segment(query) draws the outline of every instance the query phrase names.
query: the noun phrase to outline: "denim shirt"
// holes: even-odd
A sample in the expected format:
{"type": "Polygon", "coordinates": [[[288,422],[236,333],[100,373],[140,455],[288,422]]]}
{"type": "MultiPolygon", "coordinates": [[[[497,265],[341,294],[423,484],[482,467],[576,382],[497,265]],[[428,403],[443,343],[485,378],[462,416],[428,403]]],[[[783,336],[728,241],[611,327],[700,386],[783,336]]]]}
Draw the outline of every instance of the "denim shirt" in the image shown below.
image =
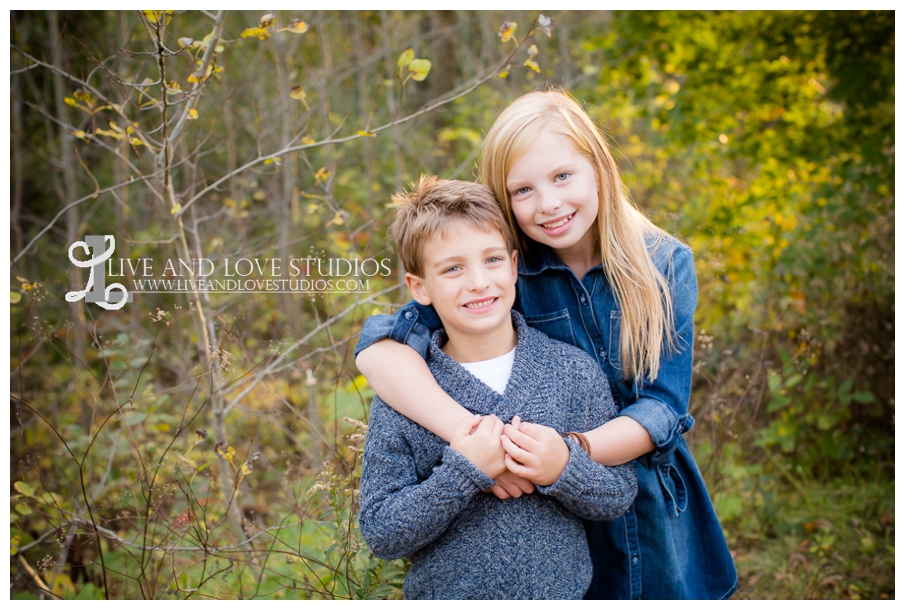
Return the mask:
{"type": "MultiPolygon", "coordinates": [[[[697,299],[697,286],[691,249],[668,235],[660,240],[648,239],[649,252],[657,269],[668,279],[676,328],[676,350],[663,355],[657,380],[641,382],[623,379],[619,349],[621,308],[600,264],[590,269],[581,280],[547,247],[531,242],[531,254],[519,260],[518,295],[515,306],[530,325],[554,338],[580,347],[594,358],[609,381],[620,414],[632,418],[647,430],[656,448],[634,461],[640,492],[630,512],[611,522],[585,523],[594,567],[594,579],[586,597],[625,599],[718,599],[730,597],[737,587],[737,572],[706,487],[683,435],[694,425],[687,411],[691,386],[693,330],[693,315],[697,299]]],[[[407,344],[426,357],[432,331],[442,325],[433,309],[411,302],[393,316],[379,315],[367,319],[355,353],[386,337],[407,344]]]]}

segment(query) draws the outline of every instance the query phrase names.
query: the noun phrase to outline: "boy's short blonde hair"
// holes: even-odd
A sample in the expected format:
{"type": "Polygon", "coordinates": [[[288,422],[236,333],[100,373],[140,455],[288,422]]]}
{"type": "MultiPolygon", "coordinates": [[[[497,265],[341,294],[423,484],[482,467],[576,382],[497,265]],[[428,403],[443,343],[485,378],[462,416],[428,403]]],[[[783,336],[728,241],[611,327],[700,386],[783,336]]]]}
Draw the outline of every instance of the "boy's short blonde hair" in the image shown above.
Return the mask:
{"type": "Polygon", "coordinates": [[[389,230],[406,271],[423,278],[423,254],[425,245],[438,234],[442,235],[446,227],[456,221],[464,222],[469,226],[486,231],[498,230],[502,236],[510,253],[514,250],[514,241],[502,210],[490,188],[481,184],[457,180],[440,179],[435,176],[422,176],[417,184],[410,184],[411,190],[399,192],[392,196],[392,201],[398,208],[395,219],[389,230]]]}

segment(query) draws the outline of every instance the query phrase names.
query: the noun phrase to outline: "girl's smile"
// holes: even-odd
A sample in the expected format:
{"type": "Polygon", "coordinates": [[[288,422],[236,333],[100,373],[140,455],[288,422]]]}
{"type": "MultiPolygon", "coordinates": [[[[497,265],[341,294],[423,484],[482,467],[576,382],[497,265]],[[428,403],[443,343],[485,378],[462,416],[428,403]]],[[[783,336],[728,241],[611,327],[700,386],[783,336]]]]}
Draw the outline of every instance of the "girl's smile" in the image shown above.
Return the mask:
{"type": "Polygon", "coordinates": [[[601,262],[595,233],[598,209],[598,183],[595,169],[589,160],[579,152],[568,138],[553,132],[546,132],[541,134],[512,165],[506,177],[506,186],[509,193],[513,214],[520,228],[529,238],[553,248],[561,260],[572,268],[580,278],[589,267],[601,262]]]}

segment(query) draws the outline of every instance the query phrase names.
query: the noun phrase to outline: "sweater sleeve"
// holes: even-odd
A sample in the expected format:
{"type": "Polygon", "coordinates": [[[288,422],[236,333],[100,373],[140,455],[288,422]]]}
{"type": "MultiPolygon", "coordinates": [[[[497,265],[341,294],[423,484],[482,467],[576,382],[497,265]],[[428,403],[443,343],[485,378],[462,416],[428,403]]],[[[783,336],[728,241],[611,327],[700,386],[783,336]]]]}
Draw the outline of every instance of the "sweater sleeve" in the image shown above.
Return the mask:
{"type": "Polygon", "coordinates": [[[360,529],[364,539],[376,556],[389,559],[410,555],[433,541],[442,534],[453,520],[478,492],[492,486],[494,482],[462,455],[449,447],[444,448],[442,459],[426,480],[418,481],[415,460],[411,447],[397,424],[401,417],[376,398],[365,447],[361,485],[360,529]]]}
{"type": "MultiPolygon", "coordinates": [[[[565,441],[570,450],[570,457],[560,478],[550,486],[537,488],[539,492],[557,498],[563,506],[578,516],[588,520],[610,520],[619,517],[629,509],[637,494],[637,480],[634,469],[630,464],[613,467],[598,464],[572,439],[566,437],[565,441]]],[[[572,430],[587,430],[595,428],[617,416],[617,410],[606,377],[602,375],[594,362],[583,353],[579,353],[569,362],[571,399],[570,409],[572,430]]]]}
{"type": "Polygon", "coordinates": [[[538,486],[537,490],[541,493],[555,498],[568,510],[581,518],[594,521],[614,519],[624,514],[631,506],[637,494],[637,480],[634,470],[630,464],[613,467],[604,466],[595,462],[571,438],[564,439],[570,450],[569,460],[560,478],[550,486],[538,486]]]}

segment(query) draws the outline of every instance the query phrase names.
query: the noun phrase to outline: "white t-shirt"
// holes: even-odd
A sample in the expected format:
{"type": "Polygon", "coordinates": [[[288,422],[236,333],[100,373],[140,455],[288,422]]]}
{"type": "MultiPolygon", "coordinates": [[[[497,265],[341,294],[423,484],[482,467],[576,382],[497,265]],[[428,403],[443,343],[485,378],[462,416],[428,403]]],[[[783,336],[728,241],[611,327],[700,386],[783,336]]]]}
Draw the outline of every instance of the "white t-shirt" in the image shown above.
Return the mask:
{"type": "Polygon", "coordinates": [[[460,364],[473,375],[499,394],[503,394],[511,374],[515,355],[515,347],[510,352],[498,357],[489,360],[460,364]]]}

